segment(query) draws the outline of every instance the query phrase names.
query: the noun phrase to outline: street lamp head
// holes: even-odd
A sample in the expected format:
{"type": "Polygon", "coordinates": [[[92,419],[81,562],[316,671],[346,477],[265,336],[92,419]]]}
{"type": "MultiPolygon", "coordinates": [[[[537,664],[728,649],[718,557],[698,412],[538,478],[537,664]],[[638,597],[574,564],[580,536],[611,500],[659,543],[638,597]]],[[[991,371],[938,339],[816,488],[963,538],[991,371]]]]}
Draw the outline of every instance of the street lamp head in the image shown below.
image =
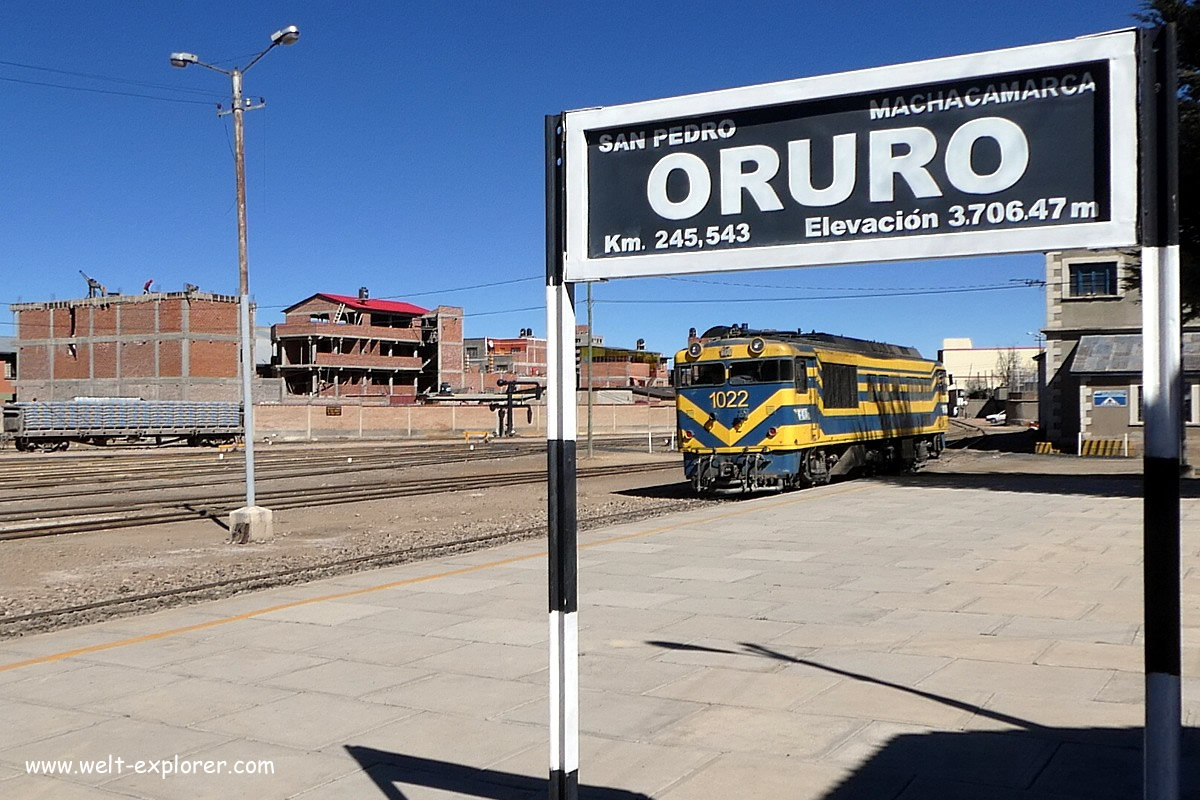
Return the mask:
{"type": "Polygon", "coordinates": [[[189,64],[194,64],[199,62],[198,56],[191,53],[182,53],[178,52],[170,54],[170,62],[172,66],[179,68],[184,68],[189,64]]]}
{"type": "Polygon", "coordinates": [[[277,31],[271,35],[271,40],[272,44],[290,45],[295,43],[299,39],[300,35],[298,27],[294,25],[290,25],[277,31]]]}

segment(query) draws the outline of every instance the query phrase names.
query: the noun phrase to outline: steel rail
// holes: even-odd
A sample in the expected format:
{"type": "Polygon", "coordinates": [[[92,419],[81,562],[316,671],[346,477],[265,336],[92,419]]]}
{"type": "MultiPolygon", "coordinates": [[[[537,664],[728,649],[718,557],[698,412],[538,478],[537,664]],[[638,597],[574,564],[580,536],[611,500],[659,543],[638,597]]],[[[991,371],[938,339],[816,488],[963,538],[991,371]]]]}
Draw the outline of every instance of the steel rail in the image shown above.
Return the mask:
{"type": "MultiPolygon", "coordinates": [[[[243,463],[240,451],[234,451],[229,458],[214,458],[210,452],[180,457],[128,457],[127,461],[117,463],[107,460],[118,456],[51,457],[36,464],[7,464],[0,458],[0,477],[9,486],[21,485],[36,488],[41,485],[60,485],[66,477],[77,475],[100,479],[109,478],[114,481],[126,479],[133,472],[143,474],[148,470],[164,472],[186,468],[190,474],[216,472],[233,469],[243,463]],[[17,479],[27,483],[16,484],[17,479]]],[[[269,451],[259,454],[258,463],[263,466],[278,466],[296,462],[327,461],[333,463],[351,458],[359,462],[422,454],[495,452],[505,454],[512,451],[544,452],[545,441],[512,441],[490,442],[485,449],[466,450],[461,442],[417,445],[349,447],[336,452],[312,449],[282,453],[269,451]]],[[[640,436],[623,436],[603,440],[602,447],[610,448],[628,444],[642,445],[646,440],[640,436]]]]}
{"type": "MultiPolygon", "coordinates": [[[[238,507],[242,495],[232,493],[198,502],[183,501],[149,503],[120,512],[92,514],[67,513],[48,518],[43,514],[40,518],[20,520],[14,524],[0,525],[0,541],[33,538],[191,520],[220,516],[238,507]]],[[[506,472],[464,477],[424,478],[363,487],[341,486],[276,490],[261,492],[260,496],[274,510],[285,510],[427,494],[446,493],[468,489],[527,484],[546,480],[546,470],[506,472]]],[[[678,463],[672,462],[609,465],[600,467],[586,467],[579,470],[580,479],[678,468],[678,463]]]]}
{"type": "MultiPolygon", "coordinates": [[[[537,454],[542,448],[526,447],[497,450],[458,451],[452,454],[440,452],[416,453],[408,455],[342,456],[300,461],[293,464],[260,464],[256,471],[260,480],[277,480],[325,476],[334,468],[340,474],[405,469],[431,465],[505,459],[537,454]]],[[[64,478],[49,483],[17,484],[11,488],[22,488],[20,500],[38,500],[111,494],[113,490],[108,484],[121,483],[123,493],[175,489],[179,487],[177,474],[167,483],[146,483],[163,480],[158,477],[148,477],[126,472],[84,482],[91,488],[83,488],[76,484],[64,489],[64,478]]],[[[188,488],[240,482],[243,478],[236,471],[237,461],[227,467],[187,473],[188,488]]],[[[1,520],[6,512],[0,512],[1,520]]]]}

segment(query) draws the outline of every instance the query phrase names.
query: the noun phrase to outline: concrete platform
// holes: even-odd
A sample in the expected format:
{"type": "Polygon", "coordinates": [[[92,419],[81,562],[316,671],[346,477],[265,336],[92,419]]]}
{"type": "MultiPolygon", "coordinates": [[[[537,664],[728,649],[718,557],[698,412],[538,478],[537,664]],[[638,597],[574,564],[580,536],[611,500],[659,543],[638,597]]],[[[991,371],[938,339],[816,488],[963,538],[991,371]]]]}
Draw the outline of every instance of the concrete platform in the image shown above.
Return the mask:
{"type": "MultiPolygon", "coordinates": [[[[1141,503],[1137,481],[1063,476],[962,486],[945,475],[892,482],[853,482],[592,532],[581,535],[581,782],[594,800],[700,800],[737,798],[870,800],[1128,798],[1140,796],[1141,656],[1141,503]]],[[[544,797],[548,756],[545,556],[542,542],[531,542],[0,643],[0,796],[7,798],[388,798],[392,799],[544,797]],[[73,774],[34,775],[29,761],[64,761],[73,774]],[[274,774],[231,774],[246,760],[274,774]],[[82,759],[103,761],[106,770],[80,773],[82,759]]],[[[1184,502],[1184,703],[1189,725],[1200,724],[1200,501],[1191,495],[1184,502]]],[[[1188,737],[1184,764],[1199,752],[1188,737]]],[[[1193,769],[1188,797],[1200,796],[1193,769]]]]}

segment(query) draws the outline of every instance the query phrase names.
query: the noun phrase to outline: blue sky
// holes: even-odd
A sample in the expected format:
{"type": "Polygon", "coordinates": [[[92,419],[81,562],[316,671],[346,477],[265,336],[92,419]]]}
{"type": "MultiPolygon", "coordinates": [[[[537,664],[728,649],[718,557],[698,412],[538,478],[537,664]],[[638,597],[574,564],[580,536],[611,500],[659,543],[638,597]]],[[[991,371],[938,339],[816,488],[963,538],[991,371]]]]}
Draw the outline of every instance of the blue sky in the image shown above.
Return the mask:
{"type": "MultiPolygon", "coordinates": [[[[167,291],[191,282],[213,292],[237,293],[237,259],[231,124],[215,115],[215,103],[228,101],[228,78],[199,68],[171,69],[169,52],[194,51],[206,62],[245,63],[281,26],[296,24],[303,34],[296,46],[274,50],[246,75],[246,94],[266,97],[267,108],[246,114],[250,276],[261,324],[281,321],[278,309],[318,291],[351,294],[366,285],[374,296],[465,306],[467,336],[511,336],[525,326],[544,336],[543,116],[550,113],[1060,39],[1131,26],[1135,3],[1086,0],[1053,3],[899,2],[410,3],[8,2],[0,6],[0,94],[5,110],[0,142],[0,337],[13,331],[7,303],[85,295],[80,269],[114,289],[137,293],[148,278],[167,291]]],[[[1030,345],[1044,320],[1044,291],[1021,284],[1043,276],[1042,258],[1032,256],[767,271],[702,277],[619,281],[596,286],[596,331],[617,346],[645,338],[650,349],[673,353],[689,329],[743,321],[755,327],[805,328],[913,345],[932,356],[945,336],[969,336],[980,346],[1030,345]],[[862,293],[1007,285],[1015,289],[893,297],[821,299],[862,293]]]]}

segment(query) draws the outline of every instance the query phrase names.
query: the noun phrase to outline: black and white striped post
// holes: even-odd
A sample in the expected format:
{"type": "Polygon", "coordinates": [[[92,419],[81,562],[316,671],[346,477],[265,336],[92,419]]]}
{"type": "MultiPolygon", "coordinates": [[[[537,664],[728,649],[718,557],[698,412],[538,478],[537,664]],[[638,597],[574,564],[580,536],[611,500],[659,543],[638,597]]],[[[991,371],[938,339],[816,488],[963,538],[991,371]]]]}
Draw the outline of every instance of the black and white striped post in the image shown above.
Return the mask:
{"type": "Polygon", "coordinates": [[[547,327],[547,422],[550,666],[549,670],[550,747],[549,800],[578,800],[578,635],[577,606],[576,437],[577,433],[574,286],[564,280],[565,162],[563,119],[560,114],[546,117],[547,327]]]}
{"type": "Polygon", "coordinates": [[[1143,313],[1144,525],[1144,627],[1145,673],[1144,794],[1145,800],[1178,800],[1180,789],[1181,686],[1180,535],[1180,480],[1182,429],[1181,314],[1179,281],[1178,154],[1178,114],[1175,33],[1173,25],[1141,32],[1139,105],[1141,152],[1141,256],[1143,313]]]}

